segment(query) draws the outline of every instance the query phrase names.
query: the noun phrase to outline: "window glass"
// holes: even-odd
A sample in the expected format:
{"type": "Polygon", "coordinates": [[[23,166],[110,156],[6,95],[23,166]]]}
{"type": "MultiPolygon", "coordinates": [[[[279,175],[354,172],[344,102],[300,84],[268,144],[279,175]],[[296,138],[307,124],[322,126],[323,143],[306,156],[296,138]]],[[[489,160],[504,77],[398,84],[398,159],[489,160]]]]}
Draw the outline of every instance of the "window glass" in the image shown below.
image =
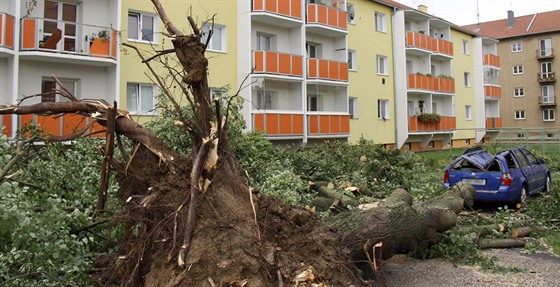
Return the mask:
{"type": "Polygon", "coordinates": [[[536,157],[527,150],[522,150],[522,152],[526,157],[530,165],[535,165],[539,164],[539,163],[536,157]]]}
{"type": "Polygon", "coordinates": [[[139,15],[135,14],[130,14],[129,12],[128,19],[128,38],[131,39],[136,39],[138,38],[139,30],[139,15]]]}
{"type": "Polygon", "coordinates": [[[127,110],[130,111],[136,111],[138,106],[138,85],[130,84],[128,85],[127,86],[127,110]]]}
{"type": "Polygon", "coordinates": [[[154,39],[154,19],[152,16],[142,15],[142,32],[141,39],[147,41],[153,41],[154,39]]]}
{"type": "Polygon", "coordinates": [[[522,154],[520,150],[514,150],[514,153],[519,162],[520,165],[523,169],[523,167],[527,167],[529,165],[526,159],[523,154],[522,154]]]}

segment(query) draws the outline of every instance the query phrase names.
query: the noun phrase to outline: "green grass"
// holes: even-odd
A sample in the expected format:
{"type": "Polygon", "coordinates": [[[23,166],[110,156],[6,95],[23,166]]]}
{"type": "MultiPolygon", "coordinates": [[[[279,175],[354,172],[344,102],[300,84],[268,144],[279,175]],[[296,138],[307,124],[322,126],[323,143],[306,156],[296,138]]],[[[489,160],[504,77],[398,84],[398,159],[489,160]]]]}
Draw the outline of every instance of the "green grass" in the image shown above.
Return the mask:
{"type": "Polygon", "coordinates": [[[550,246],[555,254],[560,255],[560,230],[556,229],[554,229],[546,234],[544,237],[544,241],[550,246]]]}

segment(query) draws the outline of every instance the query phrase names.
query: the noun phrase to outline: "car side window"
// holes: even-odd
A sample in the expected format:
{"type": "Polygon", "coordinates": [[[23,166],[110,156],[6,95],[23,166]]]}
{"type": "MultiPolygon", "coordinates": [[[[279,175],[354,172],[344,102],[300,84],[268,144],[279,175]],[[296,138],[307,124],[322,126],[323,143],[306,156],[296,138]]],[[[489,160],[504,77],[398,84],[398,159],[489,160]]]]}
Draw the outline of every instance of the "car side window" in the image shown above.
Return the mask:
{"type": "Polygon", "coordinates": [[[521,151],[519,150],[514,150],[515,155],[518,160],[520,165],[522,168],[525,167],[529,166],[529,165],[525,157],[521,151]]]}
{"type": "Polygon", "coordinates": [[[512,153],[509,153],[503,157],[506,159],[507,165],[509,170],[518,168],[518,167],[515,162],[511,154],[512,153]]]}
{"type": "Polygon", "coordinates": [[[524,153],[527,158],[530,165],[538,165],[539,163],[539,162],[536,157],[527,150],[523,150],[522,152],[524,153]]]}

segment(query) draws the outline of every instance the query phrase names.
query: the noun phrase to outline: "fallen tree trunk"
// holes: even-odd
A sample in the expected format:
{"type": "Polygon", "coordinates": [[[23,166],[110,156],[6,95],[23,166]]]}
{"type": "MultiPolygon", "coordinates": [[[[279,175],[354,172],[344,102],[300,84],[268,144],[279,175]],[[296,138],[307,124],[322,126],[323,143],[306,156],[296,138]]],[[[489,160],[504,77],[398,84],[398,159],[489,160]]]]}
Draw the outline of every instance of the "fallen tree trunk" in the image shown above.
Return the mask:
{"type": "Polygon", "coordinates": [[[526,243],[524,240],[518,239],[482,239],[478,241],[478,245],[479,249],[500,248],[509,248],[524,247],[526,243]]]}
{"type": "Polygon", "coordinates": [[[522,226],[524,227],[520,227],[514,228],[511,230],[511,233],[512,237],[519,238],[527,236],[533,231],[533,228],[528,226],[522,226]]]}

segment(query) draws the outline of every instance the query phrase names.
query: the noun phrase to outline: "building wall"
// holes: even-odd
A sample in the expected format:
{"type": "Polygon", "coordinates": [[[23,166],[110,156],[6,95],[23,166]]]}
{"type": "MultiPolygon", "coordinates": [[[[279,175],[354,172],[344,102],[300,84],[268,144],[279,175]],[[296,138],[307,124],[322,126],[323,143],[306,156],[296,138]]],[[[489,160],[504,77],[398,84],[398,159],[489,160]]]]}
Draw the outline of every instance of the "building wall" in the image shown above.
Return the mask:
{"type": "Polygon", "coordinates": [[[457,132],[453,135],[453,139],[475,139],[475,121],[477,112],[484,112],[484,109],[479,110],[475,103],[475,85],[482,85],[483,83],[474,82],[475,76],[474,62],[473,57],[474,51],[473,49],[474,45],[472,36],[453,29],[451,31],[451,38],[453,43],[454,53],[454,58],[452,62],[453,75],[455,79],[454,114],[456,118],[457,128],[457,132]],[[472,106],[472,116],[470,120],[466,120],[466,105],[472,106]],[[465,86],[464,72],[470,73],[470,87],[465,86]],[[464,53],[463,48],[463,40],[466,40],[468,44],[468,53],[464,53]]]}
{"type": "Polygon", "coordinates": [[[362,137],[380,144],[395,143],[395,104],[393,74],[392,29],[391,8],[369,1],[352,1],[356,15],[354,24],[348,24],[348,49],[357,51],[357,69],[349,72],[349,97],[358,99],[358,119],[351,119],[350,141],[355,142],[362,137]],[[377,55],[387,56],[388,61],[389,75],[377,75],[377,55]],[[385,120],[378,118],[378,101],[380,100],[389,100],[389,118],[385,120]],[[376,31],[375,12],[385,13],[386,21],[386,33],[376,31]]]}

